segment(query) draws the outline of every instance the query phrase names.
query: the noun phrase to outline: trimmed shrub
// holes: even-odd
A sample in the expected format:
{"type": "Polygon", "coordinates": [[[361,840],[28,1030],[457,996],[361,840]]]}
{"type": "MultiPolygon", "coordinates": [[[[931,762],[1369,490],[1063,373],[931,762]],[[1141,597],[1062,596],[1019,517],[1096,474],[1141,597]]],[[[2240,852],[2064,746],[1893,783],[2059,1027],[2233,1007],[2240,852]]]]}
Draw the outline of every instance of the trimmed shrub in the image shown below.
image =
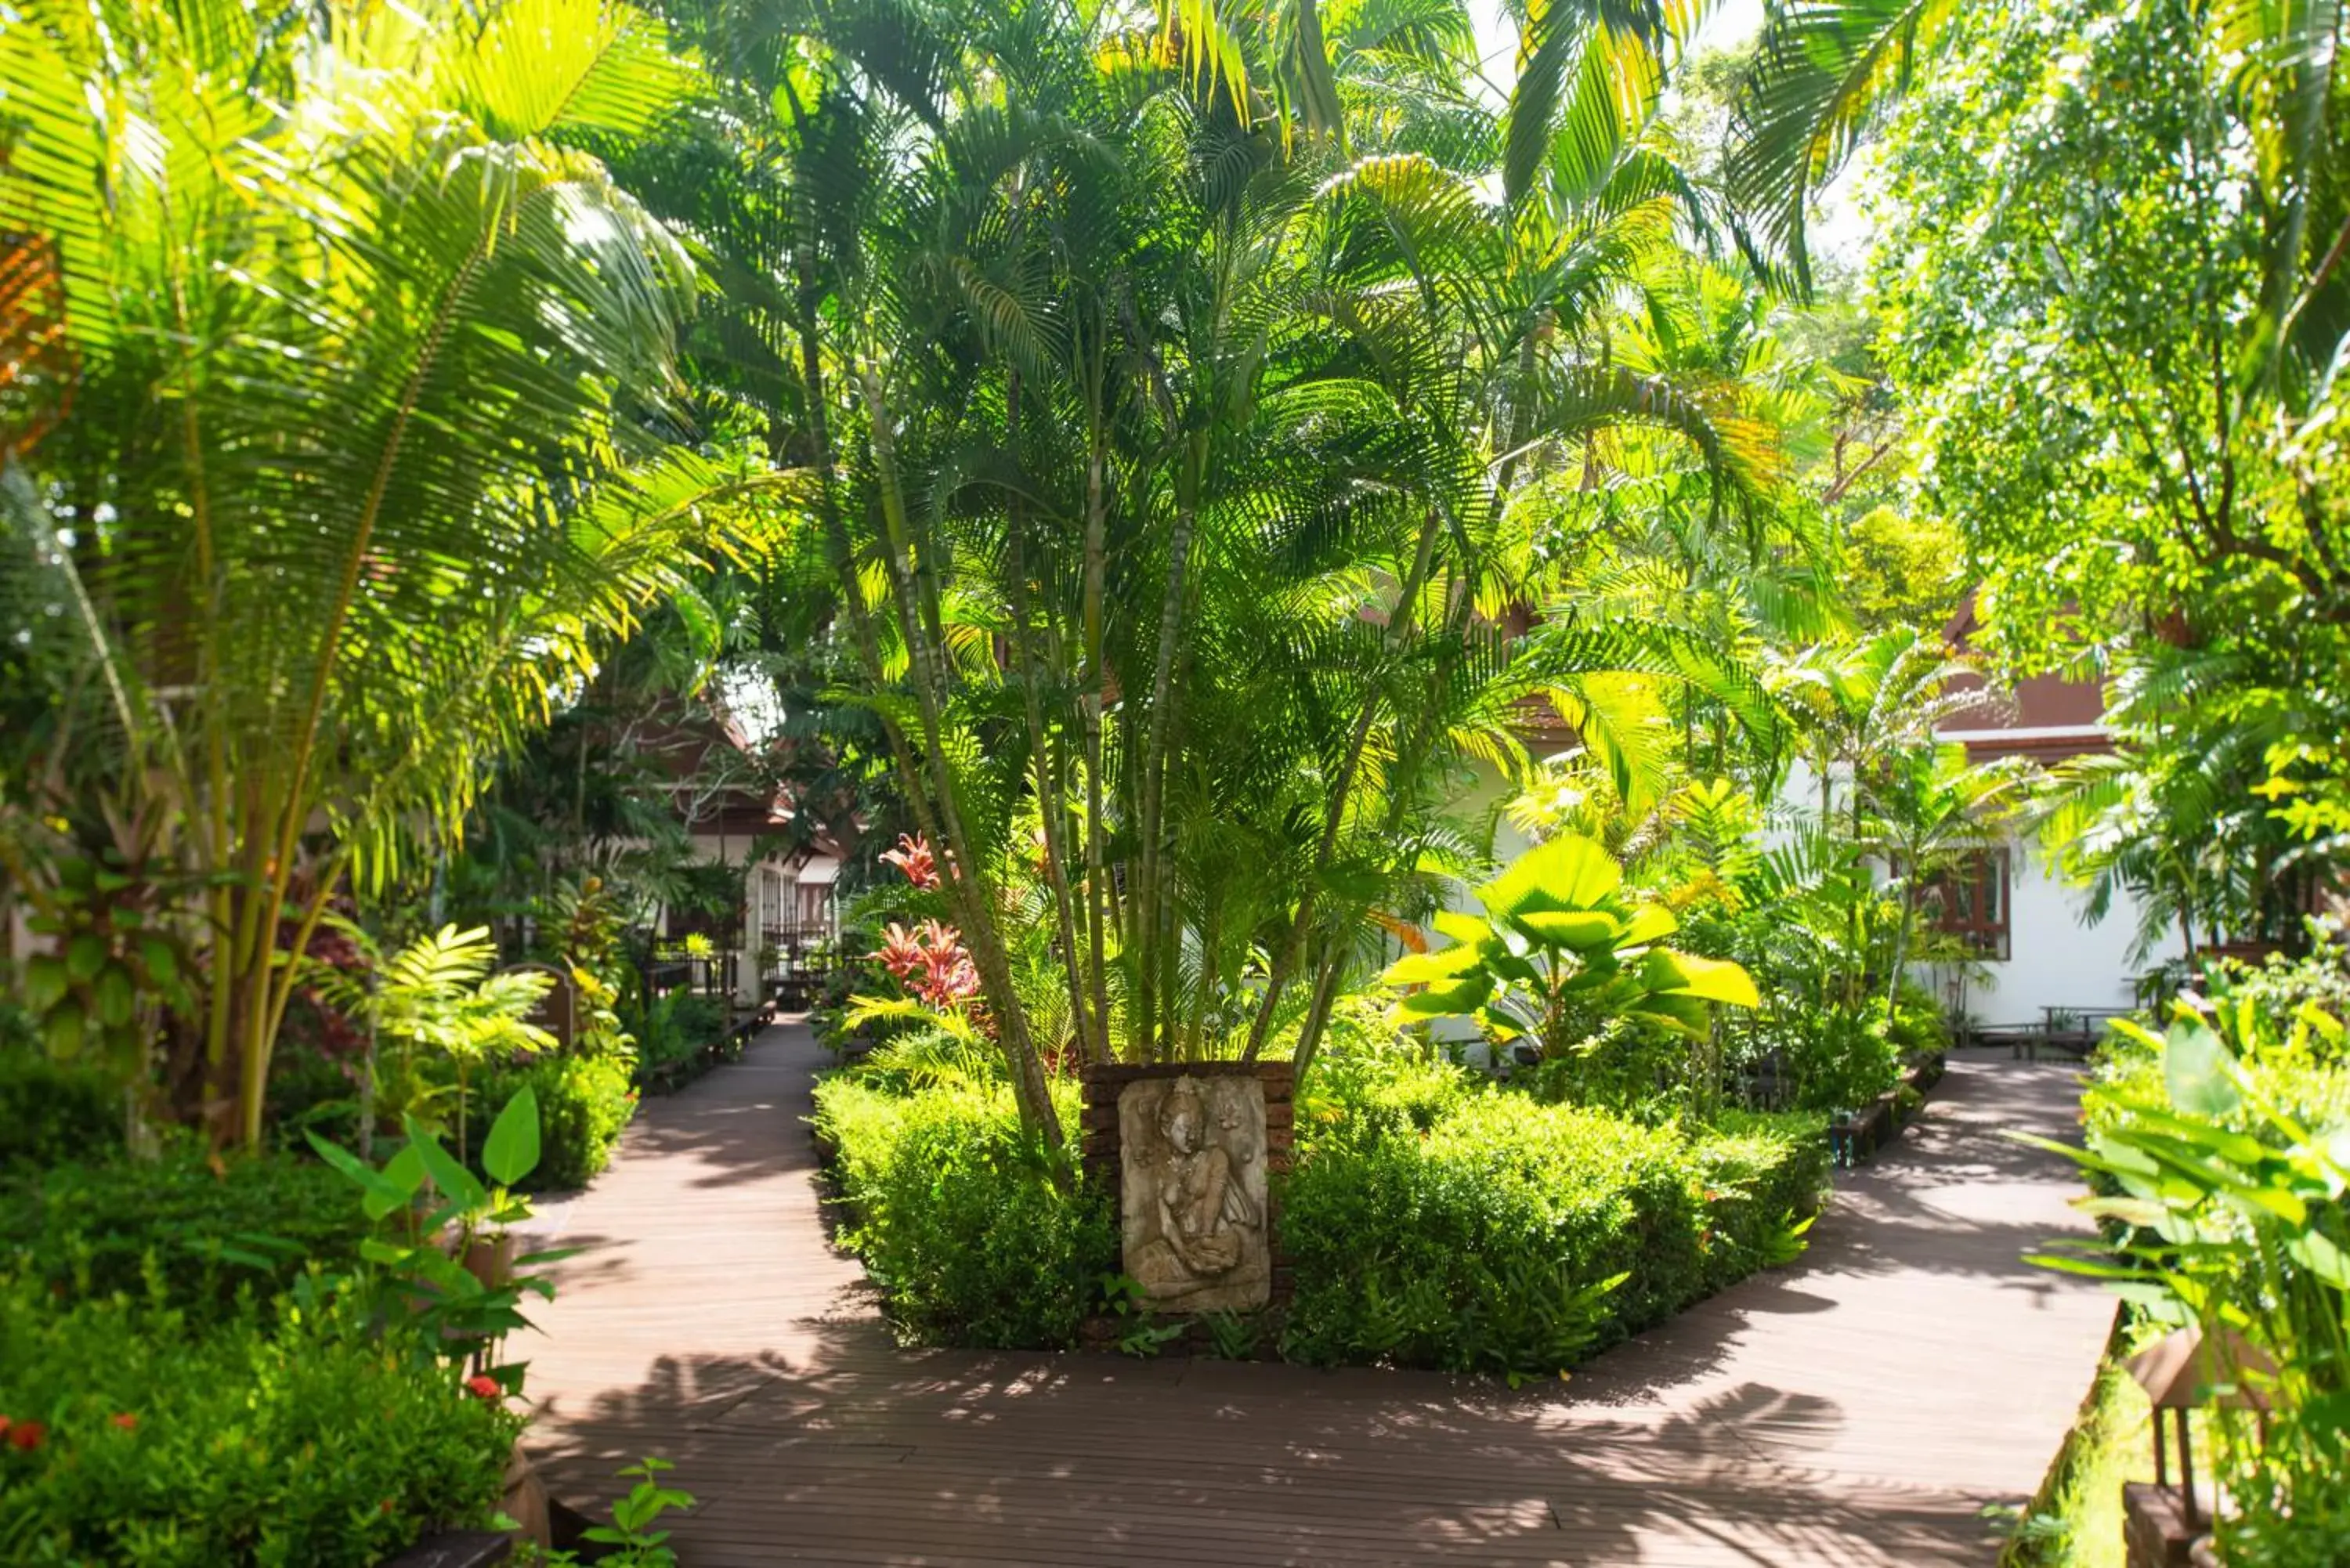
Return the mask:
{"type": "Polygon", "coordinates": [[[1679,1136],[1596,1112],[1534,1103],[1513,1094],[1479,1095],[1424,1134],[1385,1137],[1363,1148],[1314,1147],[1299,1160],[1284,1190],[1281,1225],[1297,1282],[1284,1353],[1314,1363],[1371,1362],[1500,1373],[1557,1370],[1607,1342],[1658,1321],[1700,1292],[1703,1272],[1699,1199],[1688,1178],[1679,1136]]]}
{"type": "Polygon", "coordinates": [[[1829,1181],[1830,1153],[1820,1116],[1808,1113],[1755,1113],[1730,1111],[1718,1116],[1716,1128],[1694,1140],[1688,1158],[1707,1210],[1704,1280],[1708,1293],[1718,1290],[1782,1259],[1794,1224],[1815,1214],[1829,1181]]]}
{"type": "Polygon", "coordinates": [[[506,1104],[525,1085],[535,1089],[541,1117],[541,1160],[524,1186],[535,1191],[567,1191],[584,1188],[607,1168],[619,1139],[636,1109],[638,1095],[626,1057],[609,1054],[550,1054],[495,1072],[475,1086],[469,1126],[470,1155],[478,1168],[479,1146],[506,1104]]]}
{"type": "MultiPolygon", "coordinates": [[[[1392,1364],[1511,1376],[1554,1373],[1796,1249],[1791,1223],[1813,1211],[1825,1181],[1827,1149],[1817,1116],[1726,1115],[1720,1129],[1694,1136],[1589,1109],[1545,1104],[1409,1047],[1356,1051],[1325,1060],[1297,1106],[1297,1164],[1277,1188],[1282,1242],[1295,1271],[1295,1293],[1279,1345],[1285,1357],[1317,1364],[1392,1364]]],[[[847,1214],[842,1239],[861,1256],[908,1339],[992,1346],[1066,1345],[1118,1263],[1114,1193],[1060,1190],[1019,1128],[1009,1092],[938,1041],[926,1049],[892,1046],[818,1085],[817,1134],[832,1149],[847,1214]]],[[[1076,1085],[1056,1084],[1066,1126],[1076,1126],[1076,1085]]]]}
{"type": "Polygon", "coordinates": [[[353,1185],[325,1166],[278,1153],[215,1161],[184,1140],[153,1160],[62,1167],[0,1188],[0,1255],[15,1272],[76,1298],[123,1293],[157,1299],[200,1319],[224,1314],[243,1292],[265,1298],[285,1288],[313,1259],[330,1272],[350,1266],[369,1230],[353,1185]]]}
{"type": "Polygon", "coordinates": [[[1298,1142],[1324,1149],[1365,1149],[1399,1134],[1423,1134],[1480,1096],[1493,1092],[1483,1078],[1446,1061],[1431,1059],[1420,1049],[1408,1048],[1326,1055],[1307,1080],[1296,1108],[1298,1142]]]}
{"type": "MultiPolygon", "coordinates": [[[[993,1347],[1063,1345],[1072,1342],[1100,1276],[1117,1269],[1117,1236],[1107,1194],[1055,1185],[1039,1147],[1022,1131],[1009,1090],[991,1084],[953,1083],[903,1096],[843,1074],[826,1078],[816,1090],[818,1135],[831,1147],[848,1219],[841,1235],[884,1292],[892,1320],[910,1340],[993,1347]]],[[[1065,1126],[1076,1125],[1075,1085],[1055,1085],[1065,1126]]]]}
{"type": "Polygon", "coordinates": [[[90,1069],[59,1064],[29,1051],[0,1050],[0,1170],[45,1168],[67,1163],[108,1159],[120,1151],[124,1142],[125,1102],[120,1080],[90,1069]]]}
{"type": "Polygon", "coordinates": [[[0,1558],[11,1563],[137,1563],[151,1568],[234,1568],[241,1564],[363,1568],[400,1552],[432,1528],[487,1525],[502,1497],[504,1468],[522,1421],[497,1403],[474,1397],[420,1345],[369,1330],[355,1307],[329,1301],[300,1310],[244,1311],[210,1324],[120,1298],[60,1305],[33,1281],[0,1286],[0,1415],[7,1417],[10,1441],[0,1445],[0,1558]]]}
{"type": "Polygon", "coordinates": [[[1817,1115],[1725,1113],[1712,1131],[1649,1127],[1605,1112],[1543,1103],[1460,1067],[1409,1052],[1378,1051],[1326,1064],[1301,1100],[1299,1161],[1283,1189],[1282,1231],[1297,1282],[1283,1352],[1313,1363],[1383,1363],[1517,1376],[1557,1371],[1795,1251],[1793,1224],[1814,1211],[1826,1181],[1827,1150],[1817,1115]]]}

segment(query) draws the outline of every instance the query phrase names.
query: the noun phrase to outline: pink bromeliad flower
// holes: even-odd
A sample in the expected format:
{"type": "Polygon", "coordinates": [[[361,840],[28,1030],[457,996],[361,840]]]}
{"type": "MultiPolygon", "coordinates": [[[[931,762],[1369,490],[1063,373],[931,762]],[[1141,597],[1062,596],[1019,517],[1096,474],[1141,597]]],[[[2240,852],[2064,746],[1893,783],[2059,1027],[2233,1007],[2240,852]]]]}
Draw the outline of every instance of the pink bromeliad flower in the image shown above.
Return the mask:
{"type": "Polygon", "coordinates": [[[941,886],[941,876],[936,857],[926,837],[900,835],[898,849],[883,853],[879,858],[899,867],[912,886],[919,889],[935,889],[941,886]]]}
{"type": "Polygon", "coordinates": [[[883,948],[872,955],[924,1005],[940,1010],[952,1008],[978,993],[981,985],[972,959],[955,929],[932,919],[912,932],[895,921],[885,929],[883,948]]]}

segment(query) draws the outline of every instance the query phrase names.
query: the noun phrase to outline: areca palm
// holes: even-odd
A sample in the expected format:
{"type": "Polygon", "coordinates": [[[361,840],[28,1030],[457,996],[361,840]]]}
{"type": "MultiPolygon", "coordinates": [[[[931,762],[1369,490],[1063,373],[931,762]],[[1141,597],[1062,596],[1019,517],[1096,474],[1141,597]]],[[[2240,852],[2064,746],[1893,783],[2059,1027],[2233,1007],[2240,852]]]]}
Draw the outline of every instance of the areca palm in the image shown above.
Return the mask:
{"type": "Polygon", "coordinates": [[[1860,840],[1870,781],[1903,755],[1932,747],[1936,733],[1961,716],[1981,710],[1991,700],[1969,661],[1952,655],[1937,639],[1914,628],[1898,628],[1858,642],[1814,644],[1785,660],[1772,677],[1780,698],[1806,715],[1805,735],[1820,793],[1819,822],[1824,830],[1833,822],[1835,769],[1845,770],[1853,839],[1860,840]]]}
{"type": "Polygon", "coordinates": [[[175,829],[149,857],[203,889],[185,922],[205,955],[206,985],[176,1030],[206,1103],[247,1140],[258,1137],[272,1044],[296,979],[296,952],[352,876],[379,884],[415,846],[453,831],[487,763],[529,730],[648,597],[674,581],[683,550],[730,536],[721,504],[749,486],[660,435],[693,274],[681,251],[579,144],[642,131],[684,88],[658,24],[627,6],[584,0],[515,0],[484,8],[340,4],[266,13],[216,0],[166,5],[127,0],[99,8],[36,5],[0,35],[0,79],[10,130],[0,171],[0,224],[53,246],[65,292],[65,361],[37,391],[72,410],[24,458],[36,501],[16,521],[43,539],[108,700],[94,716],[67,691],[39,741],[53,760],[105,735],[109,787],[175,829]]]}
{"type": "MultiPolygon", "coordinates": [[[[1506,615],[1532,588],[1508,555],[1513,492],[1627,421],[1669,431],[1731,485],[1769,483],[1768,439],[1733,398],[1610,360],[1596,319],[1641,250],[1670,242],[1684,192],[1638,141],[1663,67],[1608,77],[1592,24],[1538,67],[1574,87],[1566,130],[1549,109],[1515,116],[1519,142],[1549,148],[1498,202],[1482,182],[1503,159],[1505,125],[1466,89],[1468,29],[1456,7],[1367,6],[1178,18],[1185,47],[1211,48],[1222,26],[1255,77],[1195,73],[1112,11],[955,5],[717,8],[699,26],[733,80],[730,200],[656,181],[650,198],[712,256],[731,336],[698,342],[782,461],[808,463],[867,704],[885,721],[899,780],[958,869],[950,885],[1027,1113],[1049,1124],[1003,911],[1042,910],[1068,974],[1070,1033],[1089,1055],[1165,1055],[1314,1033],[1378,912],[1416,886],[1464,763],[1519,759],[1509,728],[1520,699],[1571,686],[1627,644],[1620,628],[1518,670],[1506,615]],[[1035,874],[1039,899],[1007,887],[1035,874]]],[[[1617,50],[1664,40],[1662,17],[1606,36],[1617,50]]]]}

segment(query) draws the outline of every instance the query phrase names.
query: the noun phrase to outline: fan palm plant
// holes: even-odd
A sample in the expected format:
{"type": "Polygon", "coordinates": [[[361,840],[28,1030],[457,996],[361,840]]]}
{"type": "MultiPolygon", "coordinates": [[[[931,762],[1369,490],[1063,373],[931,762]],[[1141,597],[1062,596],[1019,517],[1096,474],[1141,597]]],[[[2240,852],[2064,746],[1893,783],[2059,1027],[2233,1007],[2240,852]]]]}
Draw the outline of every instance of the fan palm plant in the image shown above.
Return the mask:
{"type": "Polygon", "coordinates": [[[188,920],[204,948],[203,985],[178,1039],[225,1132],[258,1138],[271,1051],[307,937],[351,875],[373,886],[460,821],[484,766],[543,719],[551,697],[591,669],[598,641],[678,576],[681,553],[749,526],[736,475],[666,441],[675,342],[694,276],[683,252],[580,145],[643,132],[688,85],[655,20],[601,0],[514,0],[484,7],[349,3],[271,7],[124,0],[96,8],[36,3],[0,34],[0,84],[9,129],[0,165],[0,225],[51,247],[63,285],[62,350],[21,393],[65,414],[22,458],[36,504],[16,521],[41,537],[102,680],[61,696],[36,742],[54,755],[104,743],[118,792],[164,807],[175,835],[159,856],[203,889],[188,920]]]}

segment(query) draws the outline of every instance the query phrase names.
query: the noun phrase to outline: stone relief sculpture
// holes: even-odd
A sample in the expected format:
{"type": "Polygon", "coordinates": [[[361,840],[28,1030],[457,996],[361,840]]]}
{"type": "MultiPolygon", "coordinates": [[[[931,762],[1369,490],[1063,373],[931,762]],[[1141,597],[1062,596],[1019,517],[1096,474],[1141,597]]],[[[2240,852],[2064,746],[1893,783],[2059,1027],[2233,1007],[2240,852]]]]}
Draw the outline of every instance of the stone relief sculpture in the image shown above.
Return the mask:
{"type": "Polygon", "coordinates": [[[1123,1264],[1153,1311],[1187,1313],[1253,1309],[1270,1297],[1271,1259],[1266,1226],[1265,1122],[1263,1085],[1252,1076],[1186,1076],[1138,1081],[1126,1086],[1118,1099],[1123,1264]]]}

